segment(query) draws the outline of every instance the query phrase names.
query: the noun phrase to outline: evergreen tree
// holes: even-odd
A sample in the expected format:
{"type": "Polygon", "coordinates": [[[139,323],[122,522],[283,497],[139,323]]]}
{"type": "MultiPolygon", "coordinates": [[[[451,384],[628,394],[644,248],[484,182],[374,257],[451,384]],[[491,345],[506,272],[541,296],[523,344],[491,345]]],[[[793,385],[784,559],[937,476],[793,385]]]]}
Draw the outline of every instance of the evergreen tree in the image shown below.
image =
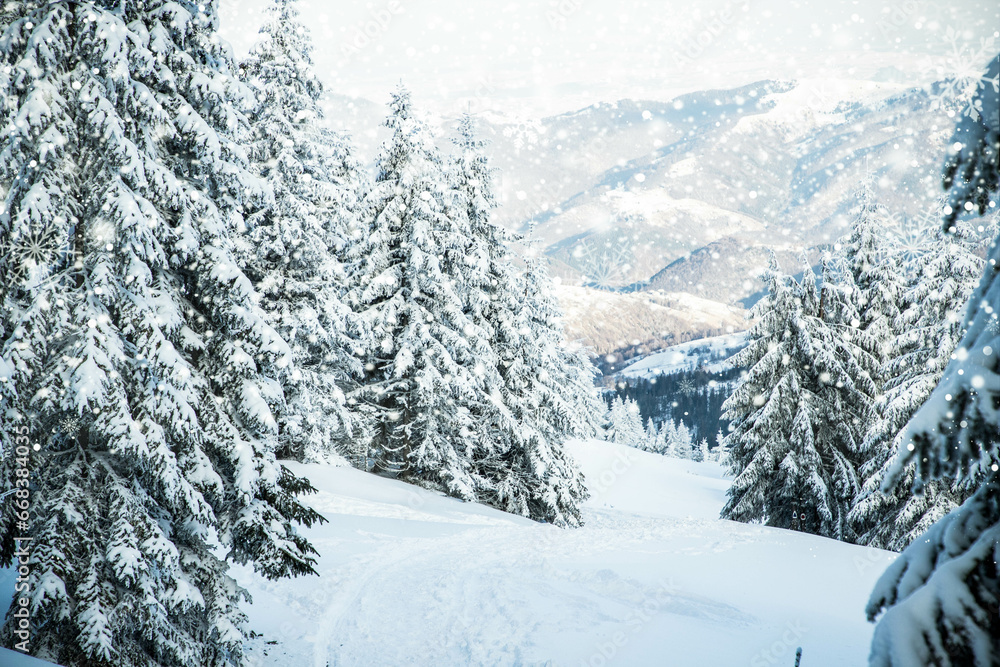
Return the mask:
{"type": "MultiPolygon", "coordinates": [[[[240,665],[245,618],[237,605],[248,596],[227,573],[226,559],[253,564],[270,578],[313,572],[313,549],[292,525],[320,518],[294,498],[312,487],[275,463],[274,450],[283,396],[277,376],[292,362],[288,346],[264,320],[251,285],[234,261],[231,238],[242,213],[269,204],[269,188],[248,173],[242,145],[248,96],[234,74],[226,44],[217,38],[215,6],[153,1],[144,3],[28,3],[0,38],[8,121],[0,143],[6,196],[0,213],[2,328],[1,354],[13,371],[14,393],[4,419],[27,428],[40,451],[32,455],[30,520],[20,526],[4,507],[2,561],[11,564],[15,536],[31,537],[31,652],[64,665],[240,665]]],[[[13,489],[17,479],[6,462],[3,487],[13,489]]],[[[6,644],[16,641],[10,617],[2,633],[6,644]]]]}
{"type": "Polygon", "coordinates": [[[693,455],[694,445],[693,439],[690,430],[683,421],[679,421],[674,425],[672,449],[675,457],[685,459],[691,459],[693,455]]]}
{"type": "MultiPolygon", "coordinates": [[[[969,302],[964,320],[968,329],[932,394],[909,422],[901,441],[900,455],[887,474],[884,489],[889,490],[905,473],[907,466],[914,462],[919,480],[950,478],[978,487],[971,497],[908,546],[878,581],[866,610],[871,621],[884,611],[875,630],[869,663],[875,667],[993,665],[1000,663],[1000,579],[997,566],[1000,537],[1000,418],[997,407],[1000,402],[1000,329],[997,325],[1000,308],[1000,242],[994,242],[981,280],[969,302]]],[[[956,129],[955,141],[961,148],[946,162],[945,185],[950,189],[952,211],[946,211],[945,228],[953,229],[956,211],[995,206],[1000,158],[1000,56],[995,57],[977,91],[977,117],[962,118],[956,129]]]]}
{"type": "Polygon", "coordinates": [[[838,288],[845,291],[844,300],[837,314],[826,308],[826,319],[849,325],[856,329],[855,342],[874,356],[877,365],[873,377],[879,390],[884,379],[884,367],[890,356],[900,317],[900,306],[906,286],[903,274],[893,258],[888,242],[885,223],[889,213],[876,201],[873,176],[869,175],[862,183],[857,193],[858,205],[851,233],[844,245],[843,268],[836,283],[830,281],[827,288],[838,288]]]}
{"type": "Polygon", "coordinates": [[[523,334],[525,366],[533,369],[537,380],[536,393],[539,398],[537,420],[540,427],[547,429],[551,438],[570,437],[593,438],[598,431],[600,417],[605,409],[594,384],[595,370],[582,346],[566,339],[562,324],[562,314],[552,288],[552,282],[545,267],[538,258],[529,260],[527,269],[522,275],[523,302],[527,307],[522,307],[520,330],[523,334]]]}
{"type": "Polygon", "coordinates": [[[842,332],[823,320],[814,274],[806,267],[801,285],[779,272],[774,260],[764,277],[769,293],[750,312],[756,322],[750,329],[748,346],[733,358],[734,363],[748,370],[724,406],[726,417],[732,420],[732,430],[723,442],[729,447],[730,472],[735,476],[722,517],[742,521],[754,521],[844,539],[846,513],[858,489],[854,463],[863,422],[873,390],[871,380],[857,359],[865,354],[842,332]]]}
{"type": "Polygon", "coordinates": [[[488,339],[489,355],[478,355],[495,365],[480,372],[484,392],[470,408],[473,412],[476,447],[472,454],[479,499],[504,510],[561,525],[577,525],[580,521],[578,505],[586,496],[581,475],[562,449],[567,436],[593,437],[595,416],[603,406],[597,397],[589,361],[566,348],[553,302],[547,298],[541,272],[530,275],[517,271],[511,249],[515,236],[492,221],[492,212],[496,205],[492,187],[493,177],[483,142],[475,137],[472,119],[466,115],[460,123],[456,157],[452,169],[452,217],[461,224],[468,245],[454,249],[444,258],[461,278],[456,283],[470,323],[488,339]]]}
{"type": "Polygon", "coordinates": [[[454,271],[458,263],[450,259],[468,247],[469,241],[450,210],[450,197],[444,167],[427,127],[412,114],[409,92],[399,88],[393,95],[386,125],[393,134],[380,151],[376,166],[377,178],[362,207],[363,236],[352,248],[352,288],[347,297],[368,335],[363,343],[366,361],[365,374],[358,396],[371,425],[369,453],[377,472],[437,488],[464,500],[476,500],[479,484],[473,476],[472,462],[476,445],[474,416],[471,410],[485,390],[484,376],[497,366],[485,332],[467,316],[454,271]]]}
{"type": "Polygon", "coordinates": [[[647,421],[645,429],[645,449],[651,452],[661,454],[663,453],[660,443],[660,434],[651,416],[647,421]]]}
{"type": "Polygon", "coordinates": [[[971,252],[964,239],[939,234],[936,250],[925,257],[920,272],[904,299],[908,306],[901,315],[902,326],[893,346],[893,355],[887,364],[886,382],[863,446],[864,459],[860,471],[864,483],[861,496],[851,511],[852,526],[863,544],[900,551],[961,502],[963,494],[948,480],[929,480],[917,496],[910,493],[915,481],[915,465],[911,463],[889,492],[883,494],[880,489],[901,443],[902,430],[938,382],[964,331],[961,313],[982,271],[983,261],[971,252]]]}
{"type": "Polygon", "coordinates": [[[943,182],[949,198],[945,213],[945,229],[950,229],[960,214],[976,210],[981,217],[991,208],[996,209],[996,194],[1000,180],[1000,126],[997,93],[1000,88],[1000,58],[993,58],[980,82],[968,113],[963,114],[956,126],[945,165],[943,182]]]}
{"type": "Polygon", "coordinates": [[[727,443],[721,429],[716,436],[715,460],[721,465],[726,468],[729,468],[729,451],[727,443]]]}
{"type": "Polygon", "coordinates": [[[480,141],[476,140],[468,117],[461,122],[457,157],[447,169],[434,147],[428,129],[412,115],[408,93],[401,89],[394,94],[387,124],[394,133],[379,155],[377,179],[363,206],[363,240],[351,249],[351,288],[348,297],[367,335],[365,377],[357,394],[371,431],[370,453],[377,470],[542,521],[574,526],[580,523],[578,504],[587,495],[578,470],[562,449],[564,440],[571,435],[594,435],[596,408],[601,405],[592,382],[592,368],[580,352],[566,346],[543,269],[517,273],[508,247],[512,236],[493,223],[492,175],[480,141]]]}
{"type": "Polygon", "coordinates": [[[608,441],[617,444],[640,449],[648,450],[648,441],[646,432],[643,428],[637,404],[632,399],[623,399],[615,395],[610,409],[609,418],[608,441]]]}
{"type": "Polygon", "coordinates": [[[669,420],[667,422],[663,422],[657,427],[655,427],[655,439],[653,442],[654,451],[662,455],[668,455],[668,448],[666,426],[670,423],[669,420]]]}
{"type": "Polygon", "coordinates": [[[288,405],[281,419],[281,454],[314,460],[331,451],[334,442],[343,453],[353,454],[348,443],[352,425],[342,387],[363,371],[350,332],[350,311],[340,300],[346,274],[338,259],[350,235],[357,209],[356,174],[360,172],[344,139],[325,129],[318,101],[323,89],[313,70],[308,29],[299,21],[295,0],[275,0],[266,13],[260,39],[241,66],[242,75],[258,92],[257,106],[251,120],[253,130],[249,152],[255,172],[273,188],[274,204],[248,218],[245,269],[261,296],[260,304],[270,323],[290,345],[295,366],[283,378],[288,405]]]}
{"type": "Polygon", "coordinates": [[[683,421],[674,421],[668,418],[661,427],[659,436],[661,440],[664,454],[674,458],[689,459],[692,457],[693,445],[693,441],[690,430],[683,421]]]}
{"type": "Polygon", "coordinates": [[[668,456],[675,457],[680,457],[682,452],[678,451],[677,442],[677,425],[673,420],[669,418],[661,424],[659,432],[659,437],[663,445],[663,453],[668,456]]]}
{"type": "Polygon", "coordinates": [[[699,442],[698,447],[694,452],[693,456],[693,460],[699,462],[710,461],[710,455],[708,441],[706,438],[702,438],[699,442]]]}

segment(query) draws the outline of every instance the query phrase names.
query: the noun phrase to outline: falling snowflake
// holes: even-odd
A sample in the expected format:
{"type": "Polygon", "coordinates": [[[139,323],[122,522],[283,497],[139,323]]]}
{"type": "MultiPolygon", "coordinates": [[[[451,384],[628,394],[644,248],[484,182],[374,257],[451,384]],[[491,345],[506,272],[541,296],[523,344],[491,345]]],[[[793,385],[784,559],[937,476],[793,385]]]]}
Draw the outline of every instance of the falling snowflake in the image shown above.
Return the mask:
{"type": "Polygon", "coordinates": [[[928,242],[928,235],[926,231],[915,227],[892,230],[895,253],[904,266],[908,266],[917,262],[931,250],[932,244],[928,242]]]}
{"type": "Polygon", "coordinates": [[[942,216],[943,199],[938,198],[932,205],[925,208],[912,218],[895,216],[886,227],[894,245],[894,254],[906,265],[910,265],[925,256],[935,248],[935,235],[940,228],[942,216]]]}
{"type": "Polygon", "coordinates": [[[504,127],[502,131],[503,136],[511,140],[514,147],[517,152],[527,147],[532,148],[538,144],[540,135],[544,133],[545,130],[540,121],[535,120],[524,121],[504,127]]]}
{"type": "Polygon", "coordinates": [[[692,395],[696,392],[697,388],[694,382],[689,379],[685,379],[678,383],[678,388],[681,393],[688,396],[692,395]]]}
{"type": "Polygon", "coordinates": [[[995,91],[1000,92],[1000,80],[987,78],[984,74],[987,62],[996,55],[997,48],[994,37],[981,39],[978,44],[963,40],[959,31],[949,26],[944,35],[948,51],[943,60],[930,64],[925,68],[927,79],[936,79],[928,90],[932,109],[945,109],[950,116],[960,113],[978,119],[979,113],[976,104],[976,92],[980,85],[991,85],[995,91]]]}
{"type": "Polygon", "coordinates": [[[1000,319],[997,314],[998,313],[993,313],[986,325],[987,328],[993,335],[1000,334],[1000,319]]]}
{"type": "Polygon", "coordinates": [[[37,273],[38,269],[48,266],[54,263],[60,251],[60,245],[56,231],[50,227],[32,226],[26,234],[12,235],[0,242],[0,255],[3,259],[3,266],[15,280],[25,281],[37,273]]]}
{"type": "Polygon", "coordinates": [[[82,422],[76,415],[71,415],[66,417],[59,422],[58,429],[62,434],[69,436],[76,436],[81,430],[82,422]]]}
{"type": "Polygon", "coordinates": [[[584,273],[584,282],[603,289],[611,289],[619,287],[628,282],[628,278],[632,268],[633,254],[627,237],[622,237],[617,240],[594,241],[590,242],[583,241],[573,250],[573,256],[576,260],[576,266],[584,273]]]}

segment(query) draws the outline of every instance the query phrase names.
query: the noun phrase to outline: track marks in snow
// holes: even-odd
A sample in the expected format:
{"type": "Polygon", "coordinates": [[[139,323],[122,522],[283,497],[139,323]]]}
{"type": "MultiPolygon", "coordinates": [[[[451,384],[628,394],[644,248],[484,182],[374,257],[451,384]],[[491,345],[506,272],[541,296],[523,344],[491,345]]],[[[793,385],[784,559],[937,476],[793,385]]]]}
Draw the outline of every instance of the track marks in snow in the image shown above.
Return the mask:
{"type": "Polygon", "coordinates": [[[745,664],[782,635],[788,622],[825,630],[806,634],[802,641],[818,667],[861,663],[866,653],[871,630],[859,613],[879,568],[855,568],[858,548],[811,536],[717,520],[725,489],[715,467],[618,449],[601,443],[578,443],[571,448],[589,480],[598,480],[609,469],[618,476],[584,507],[585,527],[565,531],[352,470],[300,469],[322,492],[305,498],[331,521],[306,532],[322,555],[317,566],[321,576],[269,583],[245,568],[234,568],[235,575],[256,597],[249,611],[252,628],[266,636],[248,642],[249,664],[300,667],[410,665],[495,665],[598,664],[614,637],[616,655],[602,664],[663,665],[664,655],[679,666],[745,664]],[[621,459],[630,463],[625,471],[613,467],[621,459]]]}

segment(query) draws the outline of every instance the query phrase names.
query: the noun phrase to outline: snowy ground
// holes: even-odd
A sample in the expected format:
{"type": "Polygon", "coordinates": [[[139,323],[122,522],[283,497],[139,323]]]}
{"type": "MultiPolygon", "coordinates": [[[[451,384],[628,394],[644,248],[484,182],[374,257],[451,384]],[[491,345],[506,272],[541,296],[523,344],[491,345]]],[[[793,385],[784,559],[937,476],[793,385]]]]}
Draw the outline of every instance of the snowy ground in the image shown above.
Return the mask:
{"type": "Polygon", "coordinates": [[[354,665],[560,665],[793,666],[795,647],[803,647],[802,667],[864,665],[872,630],[862,611],[875,580],[895,555],[797,533],[718,520],[727,484],[716,464],[676,460],[599,442],[576,442],[570,448],[586,474],[593,497],[585,506],[586,527],[563,531],[350,469],[310,465],[292,465],[321,491],[307,500],[330,521],[307,532],[322,555],[317,568],[322,576],[268,583],[244,567],[236,575],[255,597],[249,612],[252,629],[263,636],[250,642],[250,664],[299,666],[354,665]]]}

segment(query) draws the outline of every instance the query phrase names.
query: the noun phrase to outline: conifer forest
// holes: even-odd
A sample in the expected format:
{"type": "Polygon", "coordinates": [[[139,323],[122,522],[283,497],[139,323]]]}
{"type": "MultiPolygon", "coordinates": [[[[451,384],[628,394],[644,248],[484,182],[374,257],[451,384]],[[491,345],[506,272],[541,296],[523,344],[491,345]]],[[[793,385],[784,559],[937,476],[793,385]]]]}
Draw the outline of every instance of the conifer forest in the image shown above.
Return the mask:
{"type": "Polygon", "coordinates": [[[1000,659],[1000,8],[982,0],[819,3],[538,0],[472,3],[449,0],[0,0],[0,609],[0,667],[157,667],[555,665],[998,667],[1000,659]]]}

